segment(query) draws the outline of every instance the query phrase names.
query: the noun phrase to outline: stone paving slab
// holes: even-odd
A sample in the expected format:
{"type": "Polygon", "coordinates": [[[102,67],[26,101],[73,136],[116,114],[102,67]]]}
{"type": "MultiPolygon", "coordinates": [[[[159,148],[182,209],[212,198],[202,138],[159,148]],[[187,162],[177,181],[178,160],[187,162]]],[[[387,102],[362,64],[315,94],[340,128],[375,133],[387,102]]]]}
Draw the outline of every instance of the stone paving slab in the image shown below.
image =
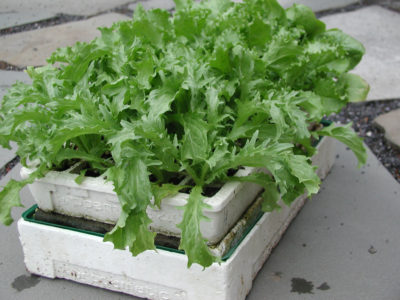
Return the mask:
{"type": "Polygon", "coordinates": [[[400,14],[377,6],[371,6],[354,11],[331,15],[322,18],[329,28],[339,28],[357,39],[363,43],[366,49],[366,54],[360,64],[355,68],[354,72],[362,76],[370,84],[371,88],[368,98],[370,100],[392,99],[400,97],[400,30],[400,14]]]}
{"type": "Polygon", "coordinates": [[[246,300],[274,299],[281,300],[345,299],[358,300],[390,300],[399,299],[400,291],[400,264],[398,258],[400,246],[400,186],[369,150],[366,167],[357,170],[355,156],[342,145],[338,146],[338,157],[330,175],[323,181],[321,192],[308,202],[289,228],[285,235],[268,260],[254,282],[253,290],[246,300]]]}
{"type": "Polygon", "coordinates": [[[17,147],[15,143],[10,143],[11,149],[5,149],[1,147],[0,148],[0,169],[13,159],[16,155],[16,153],[17,147]]]}
{"type": "Polygon", "coordinates": [[[173,0],[149,0],[145,1],[139,1],[136,3],[130,4],[127,8],[134,11],[139,2],[145,9],[152,9],[159,8],[167,10],[171,10],[175,8],[175,4],[173,0]]]}
{"type": "Polygon", "coordinates": [[[38,66],[46,64],[46,59],[59,47],[71,46],[78,41],[84,41],[88,42],[101,34],[96,28],[110,26],[117,21],[129,19],[127,16],[115,13],[109,13],[81,21],[73,22],[31,31],[27,31],[9,35],[0,36],[0,59],[10,64],[22,67],[31,65],[38,66]]]}
{"type": "Polygon", "coordinates": [[[374,120],[374,124],[384,130],[385,134],[385,138],[392,144],[399,148],[400,148],[400,109],[397,109],[385,114],[379,116],[374,120]]]}
{"type": "MultiPolygon", "coordinates": [[[[0,225],[0,237],[2,241],[0,249],[0,299],[16,299],[18,296],[17,291],[12,288],[11,285],[14,279],[22,274],[27,275],[22,257],[23,257],[22,248],[17,246],[19,242],[16,225],[15,221],[11,226],[7,227],[1,224],[0,225]]],[[[19,171],[21,166],[18,165],[0,181],[0,190],[11,178],[15,179],[19,179],[19,171]]],[[[33,201],[27,189],[24,189],[23,196],[22,196],[24,203],[28,207],[32,205],[33,201]]],[[[12,213],[12,217],[17,220],[24,210],[24,208],[16,208],[12,213]]]]}
{"type": "MultiPolygon", "coordinates": [[[[3,97],[7,91],[8,88],[17,81],[25,82],[30,84],[31,80],[28,75],[24,72],[12,71],[8,71],[0,70],[0,104],[3,97]]],[[[2,167],[16,156],[15,151],[16,153],[16,145],[13,143],[11,143],[11,150],[0,147],[0,168],[2,167]]]]}
{"type": "Polygon", "coordinates": [[[4,10],[0,10],[0,29],[2,29],[21,25],[35,22],[55,17],[55,14],[44,10],[30,11],[22,11],[8,10],[10,11],[4,10]]]}
{"type": "Polygon", "coordinates": [[[0,70],[0,86],[3,87],[11,86],[13,84],[17,81],[21,81],[27,83],[31,83],[31,80],[29,76],[26,72],[22,71],[16,71],[0,70]]]}
{"type": "Polygon", "coordinates": [[[59,0],[2,0],[0,3],[0,29],[35,22],[53,17],[60,13],[72,15],[87,15],[89,16],[97,14],[130,2],[136,2],[132,0],[67,0],[69,1],[59,0]]]}
{"type": "Polygon", "coordinates": [[[0,104],[1,102],[3,97],[6,93],[8,88],[12,85],[17,81],[21,81],[27,83],[31,83],[31,81],[29,77],[25,72],[15,71],[10,71],[0,70],[0,104]]]}
{"type": "Polygon", "coordinates": [[[8,87],[4,87],[0,86],[0,102],[1,104],[2,99],[7,92],[8,87]]]}
{"type": "Polygon", "coordinates": [[[8,88],[12,85],[17,81],[21,81],[27,83],[31,83],[31,79],[29,77],[27,73],[20,71],[10,71],[0,70],[0,104],[1,102],[3,97],[6,93],[8,88]]]}
{"type": "Polygon", "coordinates": [[[361,1],[355,0],[336,0],[332,1],[320,0],[278,0],[281,5],[286,8],[291,6],[295,3],[298,4],[302,4],[310,7],[313,11],[317,12],[332,9],[344,7],[349,5],[358,3],[361,1]]]}

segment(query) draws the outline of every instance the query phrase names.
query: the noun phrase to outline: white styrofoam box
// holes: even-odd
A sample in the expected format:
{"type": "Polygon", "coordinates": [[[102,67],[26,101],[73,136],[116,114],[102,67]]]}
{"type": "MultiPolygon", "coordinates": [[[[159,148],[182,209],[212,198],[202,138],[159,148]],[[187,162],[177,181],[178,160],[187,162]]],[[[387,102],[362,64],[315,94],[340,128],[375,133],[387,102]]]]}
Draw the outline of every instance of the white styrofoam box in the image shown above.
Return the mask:
{"type": "MultiPolygon", "coordinates": [[[[79,185],[74,180],[78,175],[70,173],[70,169],[62,172],[51,171],[43,178],[38,180],[29,187],[36,202],[42,210],[56,212],[61,214],[84,218],[102,222],[114,224],[118,219],[121,210],[117,196],[113,190],[113,184],[102,177],[88,177],[79,185]]],[[[212,197],[207,197],[204,201],[211,207],[204,209],[204,214],[210,220],[201,222],[201,232],[211,245],[218,243],[226,234],[229,229],[233,226],[262,189],[260,186],[252,183],[228,182],[212,197]]],[[[185,193],[179,193],[173,197],[165,198],[161,203],[161,209],[148,207],[147,213],[152,220],[151,230],[171,236],[180,236],[180,231],[176,226],[182,219],[184,210],[176,208],[185,205],[189,195],[185,193]]],[[[311,159],[320,166],[318,172],[320,177],[324,177],[328,166],[335,158],[332,154],[334,150],[333,140],[329,138],[322,138],[317,147],[318,153],[311,159]]],[[[259,169],[245,167],[237,172],[235,176],[245,176],[259,169]]],[[[31,170],[22,167],[21,173],[22,178],[27,177],[31,170]]]]}
{"type": "Polygon", "coordinates": [[[216,263],[204,270],[197,264],[187,269],[187,257],[183,254],[160,249],[156,251],[146,251],[133,258],[128,250],[115,250],[110,242],[103,242],[101,237],[51,226],[34,223],[21,218],[18,223],[18,228],[23,249],[25,263],[29,272],[51,278],[64,278],[78,282],[153,300],[216,300],[243,300],[251,289],[253,280],[274,247],[278,242],[291,221],[303,205],[306,198],[304,195],[296,199],[290,207],[283,206],[281,210],[270,213],[265,213],[243,240],[228,259],[220,264],[216,263]]]}
{"type": "Polygon", "coordinates": [[[335,162],[337,150],[336,149],[336,140],[332,138],[328,137],[323,137],[320,141],[317,147],[317,153],[313,156],[311,160],[313,165],[318,166],[317,173],[320,178],[323,179],[325,178],[335,162]]]}
{"type": "MultiPolygon", "coordinates": [[[[107,223],[116,224],[121,210],[117,195],[113,190],[113,184],[100,177],[88,177],[79,185],[73,180],[78,176],[67,171],[59,172],[51,171],[43,178],[28,186],[36,202],[41,209],[67,215],[84,218],[107,223]]],[[[207,197],[204,201],[211,206],[204,210],[204,214],[208,217],[209,221],[201,223],[201,231],[204,237],[212,244],[218,243],[221,239],[239,218],[261,190],[260,186],[250,183],[228,182],[212,197],[207,197]]],[[[179,193],[172,197],[165,198],[161,203],[161,209],[148,207],[147,212],[152,221],[151,230],[171,236],[180,236],[180,231],[176,226],[183,217],[183,210],[177,208],[185,205],[190,194],[179,193]]],[[[245,176],[256,170],[255,168],[246,168],[238,171],[235,176],[245,176]]],[[[31,170],[22,167],[21,172],[21,177],[27,177],[31,170]]]]}

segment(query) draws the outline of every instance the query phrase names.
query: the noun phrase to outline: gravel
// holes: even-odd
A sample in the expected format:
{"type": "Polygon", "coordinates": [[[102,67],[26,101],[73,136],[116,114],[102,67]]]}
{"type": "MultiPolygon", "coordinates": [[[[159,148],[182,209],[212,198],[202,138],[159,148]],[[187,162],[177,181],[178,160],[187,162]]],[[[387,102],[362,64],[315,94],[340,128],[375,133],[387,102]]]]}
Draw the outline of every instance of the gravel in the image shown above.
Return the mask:
{"type": "Polygon", "coordinates": [[[360,136],[364,138],[364,141],[382,164],[400,184],[400,149],[386,141],[384,137],[384,132],[373,124],[374,119],[378,116],[400,108],[400,99],[394,100],[374,101],[352,104],[350,104],[338,114],[331,115],[328,119],[338,123],[345,124],[353,121],[353,128],[360,136]]]}

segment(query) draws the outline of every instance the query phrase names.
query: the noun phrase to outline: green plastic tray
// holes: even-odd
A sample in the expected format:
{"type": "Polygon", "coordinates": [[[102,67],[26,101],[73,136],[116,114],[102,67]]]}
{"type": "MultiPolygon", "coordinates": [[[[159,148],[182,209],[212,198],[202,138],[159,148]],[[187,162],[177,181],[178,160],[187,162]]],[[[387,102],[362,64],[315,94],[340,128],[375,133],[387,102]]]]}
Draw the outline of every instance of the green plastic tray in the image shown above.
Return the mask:
{"type": "MultiPolygon", "coordinates": [[[[35,204],[23,213],[22,217],[25,221],[34,223],[63,229],[90,235],[104,238],[104,234],[99,233],[91,231],[83,230],[68,226],[65,226],[47,222],[41,221],[34,219],[34,214],[38,206],[35,204]]],[[[260,212],[251,225],[246,227],[248,228],[244,232],[241,237],[235,245],[222,257],[222,261],[225,261],[229,259],[238,247],[243,240],[249,233],[260,219],[264,213],[260,212]]],[[[157,250],[158,249],[180,254],[184,255],[184,251],[164,246],[156,245],[157,250]]]]}

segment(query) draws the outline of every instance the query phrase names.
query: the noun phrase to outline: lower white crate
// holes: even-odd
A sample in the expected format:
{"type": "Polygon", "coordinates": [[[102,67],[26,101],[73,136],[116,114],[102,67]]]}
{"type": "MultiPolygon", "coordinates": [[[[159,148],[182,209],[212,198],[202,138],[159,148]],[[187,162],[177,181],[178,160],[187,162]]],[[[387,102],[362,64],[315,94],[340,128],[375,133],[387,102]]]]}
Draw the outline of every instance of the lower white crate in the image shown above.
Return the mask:
{"type": "Polygon", "coordinates": [[[154,251],[147,251],[134,258],[129,251],[114,250],[111,243],[104,243],[101,237],[89,234],[31,222],[21,219],[18,223],[18,228],[25,258],[25,263],[29,272],[51,278],[63,278],[144,298],[155,300],[181,300],[185,299],[196,300],[237,300],[244,299],[252,287],[252,282],[273,248],[279,240],[292,219],[304,204],[306,197],[302,196],[297,199],[291,207],[284,206],[280,212],[265,213],[234,251],[228,259],[220,264],[215,263],[204,271],[198,264],[187,269],[187,257],[183,254],[161,249],[154,251]]]}
{"type": "MultiPolygon", "coordinates": [[[[181,300],[185,299],[194,300],[243,300],[251,289],[253,280],[275,246],[279,241],[288,226],[305,202],[306,195],[302,195],[294,201],[290,207],[282,206],[282,210],[263,214],[253,227],[243,238],[239,245],[228,253],[221,264],[215,263],[205,270],[197,264],[187,269],[187,256],[171,249],[160,248],[156,251],[147,251],[134,258],[128,250],[115,250],[110,242],[104,243],[101,236],[78,231],[29,221],[25,213],[18,223],[18,228],[25,259],[26,266],[29,272],[51,278],[64,278],[78,282],[153,300],[181,300]]],[[[316,157],[322,160],[313,162],[318,165],[318,174],[322,179],[327,175],[335,160],[335,153],[333,139],[328,143],[324,143],[318,151],[324,154],[316,157]]],[[[235,231],[234,227],[228,235],[235,231]]]]}

